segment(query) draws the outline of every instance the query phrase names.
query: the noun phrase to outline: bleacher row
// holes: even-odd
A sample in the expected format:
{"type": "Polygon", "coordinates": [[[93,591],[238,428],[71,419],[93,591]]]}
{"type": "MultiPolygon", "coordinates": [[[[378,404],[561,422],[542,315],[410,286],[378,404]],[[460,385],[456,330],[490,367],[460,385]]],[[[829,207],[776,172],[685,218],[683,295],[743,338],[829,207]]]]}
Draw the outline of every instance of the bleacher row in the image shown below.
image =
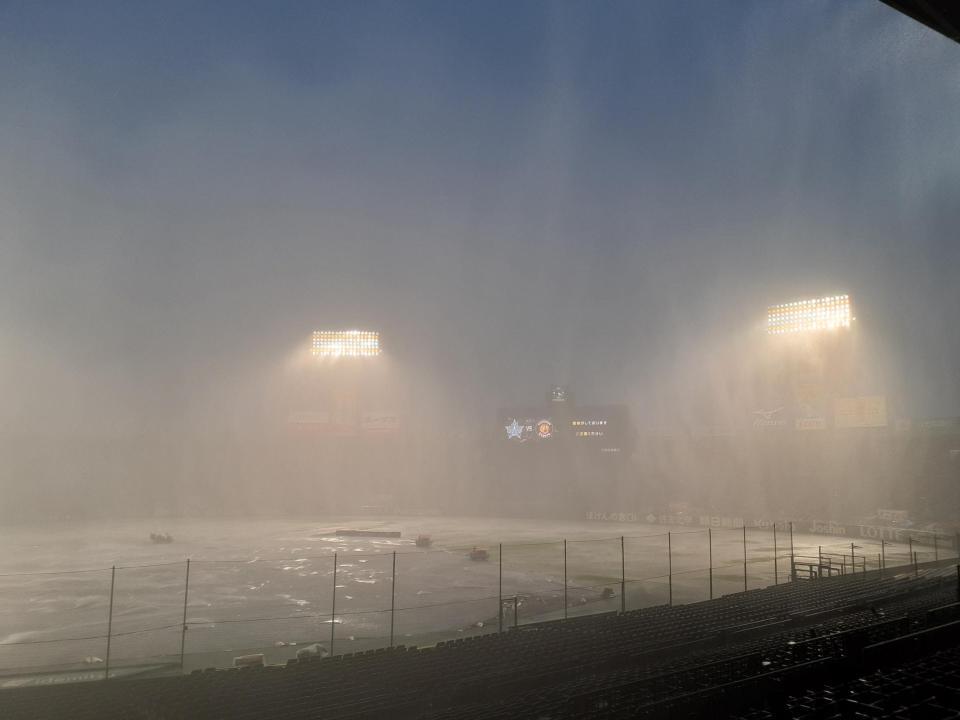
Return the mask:
{"type": "MultiPolygon", "coordinates": [[[[847,693],[856,672],[867,667],[872,673],[908,657],[934,653],[953,639],[960,624],[957,581],[952,576],[930,569],[882,578],[871,573],[792,583],[683,606],[666,606],[529,625],[500,634],[467,638],[426,648],[395,648],[262,668],[196,672],[186,676],[136,679],[0,691],[0,718],[15,720],[127,718],[149,720],[236,718],[427,718],[431,720],[531,718],[564,720],[574,718],[740,716],[744,718],[789,717],[833,717],[817,713],[831,704],[812,700],[807,692],[847,693]]],[[[864,690],[862,704],[885,707],[864,690]]]]}
{"type": "Polygon", "coordinates": [[[893,667],[866,673],[861,672],[851,679],[817,679],[796,693],[777,698],[738,716],[738,720],[771,720],[782,716],[804,720],[828,720],[844,718],[890,718],[894,720],[941,720],[960,717],[960,648],[955,646],[945,650],[935,651],[920,659],[893,667]]]}

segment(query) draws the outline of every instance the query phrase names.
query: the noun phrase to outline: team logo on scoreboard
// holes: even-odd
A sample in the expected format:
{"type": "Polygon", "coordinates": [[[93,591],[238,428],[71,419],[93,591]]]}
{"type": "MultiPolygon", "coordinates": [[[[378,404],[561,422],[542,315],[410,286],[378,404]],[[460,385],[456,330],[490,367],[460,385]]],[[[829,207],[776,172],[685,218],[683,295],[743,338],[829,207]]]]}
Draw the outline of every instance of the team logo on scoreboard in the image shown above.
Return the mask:
{"type": "Polygon", "coordinates": [[[536,421],[532,419],[528,418],[521,421],[518,417],[510,418],[510,422],[503,426],[506,433],[506,439],[510,441],[515,441],[519,443],[525,443],[532,440],[550,438],[553,434],[553,425],[551,421],[547,419],[536,421]]]}
{"type": "Polygon", "coordinates": [[[516,418],[514,418],[511,423],[505,426],[508,441],[510,439],[522,440],[525,427],[524,425],[520,424],[516,418]]]}
{"type": "Polygon", "coordinates": [[[546,439],[552,437],[553,433],[553,426],[551,421],[547,419],[542,419],[537,424],[537,433],[540,439],[546,439]]]}

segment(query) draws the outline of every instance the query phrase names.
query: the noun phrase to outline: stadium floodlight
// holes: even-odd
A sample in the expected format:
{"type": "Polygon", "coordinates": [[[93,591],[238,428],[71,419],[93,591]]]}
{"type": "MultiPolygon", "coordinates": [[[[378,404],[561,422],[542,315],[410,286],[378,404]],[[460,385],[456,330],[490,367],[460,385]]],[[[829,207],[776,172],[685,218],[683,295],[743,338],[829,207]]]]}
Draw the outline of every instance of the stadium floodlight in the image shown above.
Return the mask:
{"type": "Polygon", "coordinates": [[[381,351],[379,340],[379,333],[374,331],[348,330],[337,330],[333,331],[319,330],[313,332],[311,346],[311,353],[314,357],[323,358],[356,357],[374,357],[380,355],[381,351]]]}
{"type": "Polygon", "coordinates": [[[825,297],[790,302],[769,307],[767,313],[767,333],[773,335],[818,332],[849,328],[852,320],[850,299],[848,295],[834,295],[825,297]]]}

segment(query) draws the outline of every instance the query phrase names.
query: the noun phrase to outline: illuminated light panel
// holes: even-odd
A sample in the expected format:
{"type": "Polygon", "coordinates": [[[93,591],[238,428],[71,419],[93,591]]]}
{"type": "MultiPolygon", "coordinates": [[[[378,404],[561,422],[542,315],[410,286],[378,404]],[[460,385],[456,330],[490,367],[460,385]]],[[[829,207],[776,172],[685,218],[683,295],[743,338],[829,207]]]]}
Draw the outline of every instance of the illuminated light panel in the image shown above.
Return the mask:
{"type": "Polygon", "coordinates": [[[311,348],[311,353],[314,357],[327,358],[350,357],[374,357],[380,355],[381,351],[379,340],[379,333],[374,331],[348,330],[339,330],[337,331],[314,331],[312,335],[311,348]]]}
{"type": "Polygon", "coordinates": [[[850,300],[849,295],[834,295],[815,299],[801,300],[769,307],[767,313],[767,333],[773,335],[818,332],[849,328],[852,320],[850,300]]]}

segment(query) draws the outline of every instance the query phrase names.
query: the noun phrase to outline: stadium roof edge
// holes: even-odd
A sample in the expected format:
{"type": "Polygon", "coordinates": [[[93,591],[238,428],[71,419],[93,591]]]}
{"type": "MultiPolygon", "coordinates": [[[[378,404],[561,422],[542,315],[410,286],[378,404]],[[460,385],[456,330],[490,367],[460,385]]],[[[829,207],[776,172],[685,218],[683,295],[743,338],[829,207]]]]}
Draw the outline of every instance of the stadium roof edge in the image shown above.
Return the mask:
{"type": "Polygon", "coordinates": [[[960,4],[953,0],[880,0],[881,2],[921,23],[948,38],[960,43],[960,4]]]}

